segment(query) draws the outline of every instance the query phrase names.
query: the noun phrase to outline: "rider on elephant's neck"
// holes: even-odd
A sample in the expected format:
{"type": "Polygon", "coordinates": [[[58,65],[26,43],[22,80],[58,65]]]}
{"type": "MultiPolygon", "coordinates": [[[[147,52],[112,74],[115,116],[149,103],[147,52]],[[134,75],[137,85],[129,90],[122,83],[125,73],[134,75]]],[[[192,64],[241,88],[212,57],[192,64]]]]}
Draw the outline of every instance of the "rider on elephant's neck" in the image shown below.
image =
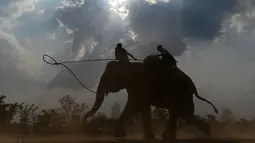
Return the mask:
{"type": "Polygon", "coordinates": [[[121,43],[119,43],[116,45],[115,52],[115,56],[116,60],[117,60],[121,63],[129,63],[129,59],[128,56],[132,57],[134,60],[137,60],[133,55],[128,52],[123,48],[121,43]]]}

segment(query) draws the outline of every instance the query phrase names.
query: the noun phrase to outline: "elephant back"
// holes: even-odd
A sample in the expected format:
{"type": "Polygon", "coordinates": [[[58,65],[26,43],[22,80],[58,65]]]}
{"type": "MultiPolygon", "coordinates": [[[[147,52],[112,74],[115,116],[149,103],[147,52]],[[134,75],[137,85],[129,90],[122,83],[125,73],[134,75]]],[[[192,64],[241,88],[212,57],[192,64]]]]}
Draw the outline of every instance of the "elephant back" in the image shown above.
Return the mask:
{"type": "Polygon", "coordinates": [[[114,61],[112,61],[107,63],[104,73],[108,76],[115,79],[123,81],[127,81],[135,79],[135,77],[137,77],[141,76],[142,73],[143,75],[143,63],[138,62],[136,63],[131,63],[125,64],[114,61]]]}
{"type": "Polygon", "coordinates": [[[159,57],[157,55],[153,55],[153,54],[148,56],[144,59],[143,64],[144,64],[146,68],[151,70],[152,69],[156,69],[154,68],[158,69],[161,65],[161,62],[159,57]]]}

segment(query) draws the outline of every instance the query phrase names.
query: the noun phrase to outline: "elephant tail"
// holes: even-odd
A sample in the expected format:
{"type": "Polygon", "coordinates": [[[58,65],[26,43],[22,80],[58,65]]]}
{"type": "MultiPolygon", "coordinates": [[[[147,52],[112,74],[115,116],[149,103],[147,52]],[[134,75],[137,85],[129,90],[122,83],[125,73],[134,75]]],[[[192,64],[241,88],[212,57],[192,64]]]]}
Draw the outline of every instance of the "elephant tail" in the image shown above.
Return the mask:
{"type": "Polygon", "coordinates": [[[209,104],[213,107],[214,111],[218,114],[218,109],[209,101],[200,96],[199,95],[197,91],[196,89],[194,93],[197,98],[208,103],[209,104]]]}

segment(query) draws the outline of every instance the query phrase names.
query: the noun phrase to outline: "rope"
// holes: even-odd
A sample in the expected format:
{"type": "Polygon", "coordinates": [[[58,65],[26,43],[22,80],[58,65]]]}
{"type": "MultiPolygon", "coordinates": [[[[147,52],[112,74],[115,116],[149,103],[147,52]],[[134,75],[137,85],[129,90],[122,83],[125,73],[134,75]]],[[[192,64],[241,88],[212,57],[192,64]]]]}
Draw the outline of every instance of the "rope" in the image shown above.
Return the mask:
{"type": "MultiPolygon", "coordinates": [[[[74,61],[58,62],[52,57],[46,54],[44,54],[43,57],[44,62],[50,65],[54,65],[58,66],[61,65],[67,69],[76,79],[81,85],[83,87],[89,91],[90,92],[96,94],[96,92],[90,89],[81,82],[78,78],[69,67],[64,64],[71,63],[78,63],[85,62],[100,61],[117,61],[114,59],[94,59],[88,60],[74,61]],[[53,59],[53,62],[49,62],[44,58],[47,57],[51,59],[52,61],[53,59]]],[[[142,60],[136,60],[139,61],[144,61],[142,60]]],[[[129,59],[132,60],[134,59],[129,59]]]]}
{"type": "MultiPolygon", "coordinates": [[[[81,85],[83,87],[89,91],[90,92],[96,94],[96,92],[92,90],[83,84],[73,72],[69,67],[64,64],[65,63],[74,63],[77,61],[63,62],[58,62],[52,57],[46,54],[44,54],[43,57],[43,59],[47,64],[52,65],[57,65],[57,66],[61,65],[67,69],[76,79],[81,85]],[[45,60],[45,57],[47,57],[51,59],[52,60],[54,61],[52,63],[45,60]]],[[[91,59],[90,61],[92,61],[91,59]]]]}

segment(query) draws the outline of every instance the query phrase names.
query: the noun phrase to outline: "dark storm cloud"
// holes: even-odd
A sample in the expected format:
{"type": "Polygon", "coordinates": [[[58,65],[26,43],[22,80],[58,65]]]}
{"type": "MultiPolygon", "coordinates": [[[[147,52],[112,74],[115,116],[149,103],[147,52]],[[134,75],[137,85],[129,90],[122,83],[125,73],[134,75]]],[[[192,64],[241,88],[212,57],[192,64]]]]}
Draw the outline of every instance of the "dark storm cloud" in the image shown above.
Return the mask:
{"type": "Polygon", "coordinates": [[[226,17],[226,12],[234,12],[234,8],[236,4],[236,0],[183,0],[180,7],[175,5],[171,2],[167,3],[159,3],[154,5],[150,5],[141,1],[132,1],[129,6],[130,10],[128,19],[130,20],[130,26],[139,34],[142,39],[156,40],[155,42],[161,43],[167,47],[172,47],[168,49],[175,55],[180,55],[185,49],[185,45],[181,46],[171,46],[175,40],[171,40],[174,35],[181,39],[189,37],[190,38],[210,39],[212,40],[215,36],[219,36],[222,24],[222,20],[226,17]]]}
{"type": "MultiPolygon", "coordinates": [[[[179,46],[178,48],[174,47],[171,47],[173,40],[170,39],[176,36],[179,36],[181,28],[180,27],[181,23],[180,16],[180,8],[173,5],[169,2],[170,3],[161,3],[153,5],[150,5],[141,1],[132,1],[129,6],[130,12],[128,18],[129,21],[130,19],[130,26],[135,32],[139,34],[139,38],[140,38],[145,41],[148,41],[145,43],[151,43],[149,42],[161,44],[168,48],[168,50],[174,54],[175,55],[179,55],[185,50],[185,46],[179,46]]],[[[184,38],[182,37],[177,37],[180,38],[184,38]]],[[[154,45],[155,49],[156,45],[154,45]]]]}
{"type": "Polygon", "coordinates": [[[220,31],[222,27],[222,22],[225,17],[227,12],[235,12],[235,7],[237,3],[237,0],[184,0],[183,2],[182,15],[182,27],[185,36],[198,38],[207,39],[212,39],[216,36],[218,36],[221,34],[220,31]]]}

